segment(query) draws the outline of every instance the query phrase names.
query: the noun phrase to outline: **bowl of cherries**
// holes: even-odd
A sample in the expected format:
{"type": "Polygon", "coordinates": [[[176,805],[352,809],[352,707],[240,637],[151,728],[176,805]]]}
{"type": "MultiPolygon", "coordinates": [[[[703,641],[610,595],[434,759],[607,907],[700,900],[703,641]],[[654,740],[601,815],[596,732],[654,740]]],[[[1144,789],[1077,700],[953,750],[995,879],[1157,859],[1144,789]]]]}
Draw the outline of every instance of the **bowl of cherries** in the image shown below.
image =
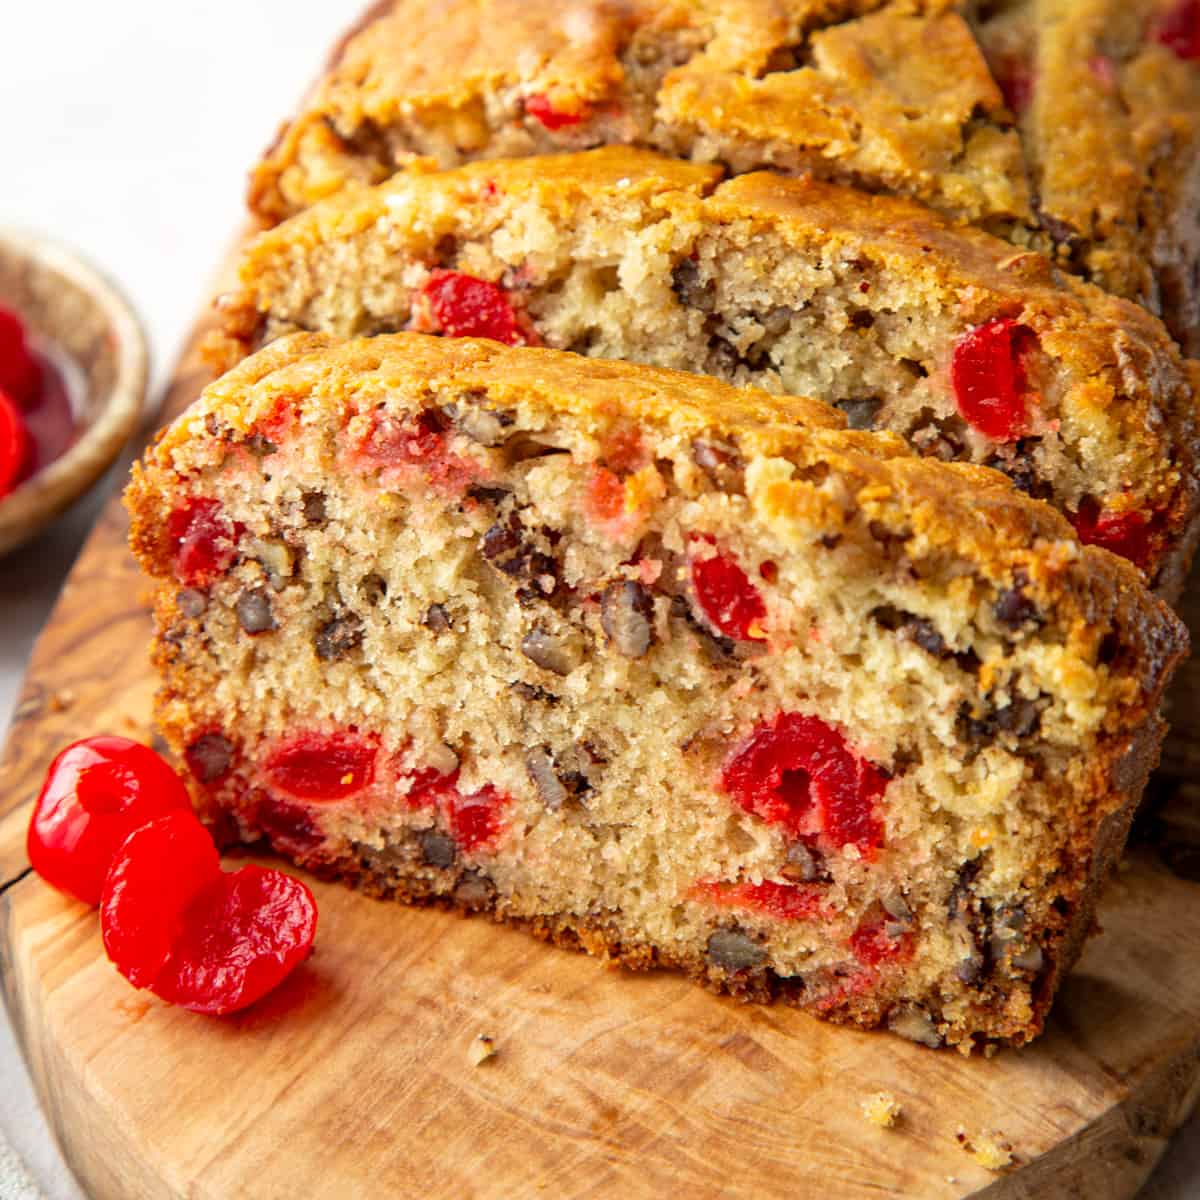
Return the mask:
{"type": "Polygon", "coordinates": [[[142,423],[147,374],[146,338],[127,301],[104,277],[67,250],[28,234],[0,230],[0,556],[34,536],[98,481],[142,423]]]}

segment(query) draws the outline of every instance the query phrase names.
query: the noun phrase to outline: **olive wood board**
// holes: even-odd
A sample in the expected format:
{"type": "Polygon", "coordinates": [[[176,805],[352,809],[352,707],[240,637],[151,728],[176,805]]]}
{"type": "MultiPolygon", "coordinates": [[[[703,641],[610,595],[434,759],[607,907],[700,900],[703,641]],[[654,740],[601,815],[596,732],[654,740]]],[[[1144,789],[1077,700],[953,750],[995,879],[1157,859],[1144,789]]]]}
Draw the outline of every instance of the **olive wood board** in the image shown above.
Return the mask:
{"type": "MultiPolygon", "coordinates": [[[[1159,841],[1129,853],[1102,906],[1103,929],[1063,987],[1045,1035],[1031,1047],[971,1058],[912,1045],[892,1035],[830,1027],[785,1006],[755,1007],[711,995],[672,973],[627,974],[487,921],[377,901],[336,885],[313,882],[321,916],[314,955],[274,994],[239,1016],[216,1020],[172,1008],[124,983],[103,955],[95,913],[53,891],[29,871],[23,842],[31,804],[50,759],[68,741],[103,730],[152,739],[146,589],[125,546],[125,517],[115,499],[100,518],[37,644],[0,769],[0,964],[6,1001],[46,1113],[70,1165],[95,1200],[292,1200],[296,1197],[643,1198],[862,1198],[1100,1200],[1133,1196],[1200,1095],[1200,841],[1188,821],[1193,780],[1200,780],[1200,738],[1177,732],[1156,783],[1159,841]],[[1008,1171],[986,1171],[959,1141],[1002,1136],[1016,1156],[1008,1171]],[[882,1090],[903,1109],[895,1128],[878,1128],[862,1116],[861,1100],[882,1090]],[[495,1057],[474,1066],[469,1050],[480,1033],[494,1038],[495,1057]]],[[[195,351],[206,317],[175,375],[165,409],[178,412],[208,379],[195,351]]],[[[1200,685],[1186,670],[1173,710],[1190,717],[1200,685]]]]}

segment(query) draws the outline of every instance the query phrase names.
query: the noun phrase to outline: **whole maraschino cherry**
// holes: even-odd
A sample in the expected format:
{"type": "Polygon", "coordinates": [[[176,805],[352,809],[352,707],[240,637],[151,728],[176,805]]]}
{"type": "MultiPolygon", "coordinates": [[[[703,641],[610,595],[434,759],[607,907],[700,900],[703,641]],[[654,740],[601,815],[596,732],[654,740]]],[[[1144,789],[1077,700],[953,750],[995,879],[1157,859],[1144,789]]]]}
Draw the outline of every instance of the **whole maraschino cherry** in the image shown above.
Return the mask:
{"type": "Polygon", "coordinates": [[[26,841],[30,862],[45,881],[92,906],[100,905],[103,942],[110,960],[130,982],[170,1002],[199,1012],[222,1015],[241,1010],[273,990],[311,951],[317,920],[316,902],[306,884],[283,872],[251,865],[225,873],[210,835],[192,811],[186,788],[169,764],[146,746],[122,737],[102,735],[71,744],[54,759],[34,808],[26,841]]]}
{"type": "Polygon", "coordinates": [[[81,740],[67,747],[53,760],[34,808],[27,839],[29,862],[43,879],[91,906],[98,906],[111,860],[127,836],[149,820],[175,810],[191,811],[187,789],[169,765],[150,748],[124,737],[104,735],[81,740]]]}

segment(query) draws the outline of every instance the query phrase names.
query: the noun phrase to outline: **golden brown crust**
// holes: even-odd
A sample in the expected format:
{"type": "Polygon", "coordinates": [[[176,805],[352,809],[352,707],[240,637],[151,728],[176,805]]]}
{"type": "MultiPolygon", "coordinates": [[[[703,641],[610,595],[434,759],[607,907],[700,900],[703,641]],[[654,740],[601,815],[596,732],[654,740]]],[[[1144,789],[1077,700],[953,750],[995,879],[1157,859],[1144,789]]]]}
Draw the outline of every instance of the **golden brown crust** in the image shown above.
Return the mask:
{"type": "Polygon", "coordinates": [[[351,35],[313,96],[255,172],[250,202],[261,217],[274,222],[353,181],[378,182],[417,154],[434,154],[443,164],[624,142],[700,160],[719,159],[738,172],[766,166],[905,195],[1053,254],[1064,267],[1164,314],[1176,335],[1194,352],[1200,252],[1195,216],[1200,193],[1200,72],[1160,42],[1158,32],[1173,0],[1064,0],[1006,5],[977,21],[973,7],[935,0],[746,0],[720,4],[706,0],[586,0],[566,6],[543,0],[393,0],[351,35]],[[550,105],[552,129],[529,114],[529,100],[550,105]]]}
{"type": "Polygon", "coordinates": [[[964,20],[941,2],[858,0],[739,0],[735,3],[589,0],[567,6],[508,0],[466,0],[452,5],[408,0],[381,9],[346,38],[311,102],[256,172],[251,202],[262,216],[277,219],[353,178],[374,181],[397,167],[409,153],[436,150],[446,166],[476,153],[495,154],[487,142],[498,137],[577,145],[616,140],[666,148],[708,138],[746,143],[753,161],[892,187],[977,218],[1022,217],[1031,212],[1019,144],[1005,117],[1002,98],[964,20]],[[531,97],[544,98],[565,121],[548,130],[524,106],[531,97]],[[607,137],[574,128],[595,116],[606,125],[607,137]]]}

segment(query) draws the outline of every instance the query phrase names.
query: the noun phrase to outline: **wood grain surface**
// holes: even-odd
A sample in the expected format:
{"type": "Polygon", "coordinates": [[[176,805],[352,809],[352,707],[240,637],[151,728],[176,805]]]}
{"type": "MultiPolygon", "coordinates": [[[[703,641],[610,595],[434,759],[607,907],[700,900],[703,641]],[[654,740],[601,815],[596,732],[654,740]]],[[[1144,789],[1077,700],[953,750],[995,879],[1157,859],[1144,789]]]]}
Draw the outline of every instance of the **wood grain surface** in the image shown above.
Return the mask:
{"type": "MultiPolygon", "coordinates": [[[[714,1197],[961,1198],[1131,1198],[1200,1094],[1200,833],[1199,716],[1200,675],[1190,667],[1173,704],[1181,726],[1169,746],[1144,826],[1154,837],[1128,856],[1102,907],[1103,928],[1062,990],[1046,1035],[1032,1047],[984,1059],[922,1049],[892,1036],[832,1028],[784,1007],[751,1007],[711,996],[672,974],[627,975],[479,919],[403,908],[314,881],[321,918],[315,955],[275,995],[237,1018],[215,1020],[172,1009],[121,981],[102,953],[96,915],[51,890],[30,873],[23,848],[28,812],[50,758],[67,741],[105,729],[151,740],[152,683],[146,657],[150,625],[139,576],[124,546],[125,520],[114,500],[95,529],[37,645],[0,770],[0,959],[5,997],[47,1113],[71,1165],[96,1200],[358,1197],[714,1197]],[[1016,1161],[1006,1172],[988,1172],[959,1142],[993,1135],[1011,1143],[1016,1161]],[[897,1126],[882,1130],[863,1119],[860,1102],[882,1090],[903,1105],[897,1126]],[[479,1033],[495,1038],[496,1057],[475,1067],[468,1052],[479,1033]]],[[[192,348],[178,370],[166,407],[178,412],[207,379],[192,348]]]]}

